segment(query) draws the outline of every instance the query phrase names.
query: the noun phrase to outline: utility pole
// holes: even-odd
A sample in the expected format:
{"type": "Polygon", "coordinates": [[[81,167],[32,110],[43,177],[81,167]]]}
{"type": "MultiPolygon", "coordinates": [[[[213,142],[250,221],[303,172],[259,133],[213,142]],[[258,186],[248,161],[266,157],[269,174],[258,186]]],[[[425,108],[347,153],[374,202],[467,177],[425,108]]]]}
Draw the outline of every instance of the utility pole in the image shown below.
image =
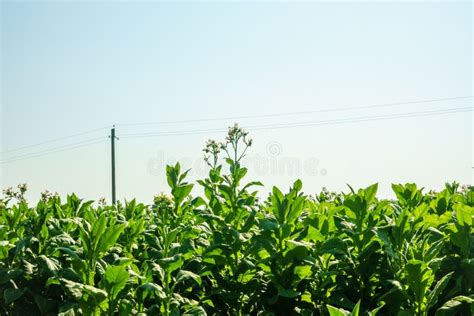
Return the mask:
{"type": "Polygon", "coordinates": [[[111,161],[112,181],[112,204],[115,205],[116,203],[116,188],[115,169],[115,140],[118,139],[115,135],[115,126],[114,124],[112,130],[111,128],[111,133],[110,137],[111,141],[111,161]]]}

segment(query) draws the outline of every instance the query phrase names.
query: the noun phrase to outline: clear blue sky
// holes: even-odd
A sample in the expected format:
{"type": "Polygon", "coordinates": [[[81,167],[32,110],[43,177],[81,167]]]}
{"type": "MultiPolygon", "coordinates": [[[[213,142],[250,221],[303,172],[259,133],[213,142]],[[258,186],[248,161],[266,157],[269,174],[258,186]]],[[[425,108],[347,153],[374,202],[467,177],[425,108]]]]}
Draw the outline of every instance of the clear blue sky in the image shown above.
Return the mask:
{"type": "MultiPolygon", "coordinates": [[[[472,95],[472,3],[426,3],[242,4],[101,3],[37,3],[1,2],[1,9],[1,152],[56,138],[116,124],[118,136],[133,133],[206,129],[225,129],[233,120],[162,125],[126,126],[120,124],[154,121],[169,121],[315,110],[472,95]]],[[[276,184],[286,189],[295,178],[303,179],[305,192],[312,193],[324,186],[334,190],[346,190],[346,182],[358,188],[379,181],[381,195],[390,196],[390,182],[416,182],[428,188],[440,189],[446,180],[472,184],[473,147],[472,112],[436,116],[250,132],[255,141],[249,156],[249,180],[263,180],[267,189],[276,184]]],[[[110,197],[110,143],[104,142],[67,151],[1,164],[1,187],[27,182],[30,187],[30,198],[36,199],[44,188],[64,194],[73,191],[86,198],[110,197]]],[[[118,197],[150,201],[154,193],[167,190],[164,174],[164,160],[180,159],[186,167],[195,167],[191,179],[202,178],[201,149],[208,138],[224,139],[224,132],[178,136],[120,139],[117,144],[117,167],[118,197]]],[[[243,126],[340,119],[473,106],[473,99],[464,99],[393,107],[238,120],[243,126]]],[[[4,154],[0,158],[4,160],[101,137],[107,142],[108,129],[97,132],[4,154]]]]}

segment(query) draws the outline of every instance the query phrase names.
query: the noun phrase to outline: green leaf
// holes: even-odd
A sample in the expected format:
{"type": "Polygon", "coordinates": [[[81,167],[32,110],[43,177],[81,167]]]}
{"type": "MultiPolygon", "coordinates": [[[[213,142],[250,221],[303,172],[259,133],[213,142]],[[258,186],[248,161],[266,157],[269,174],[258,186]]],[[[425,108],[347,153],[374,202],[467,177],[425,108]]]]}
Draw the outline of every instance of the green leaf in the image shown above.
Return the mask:
{"type": "Polygon", "coordinates": [[[294,223],[298,218],[303,210],[304,205],[305,201],[305,197],[301,196],[297,198],[290,204],[289,211],[287,215],[287,223],[294,223]]]}
{"type": "Polygon", "coordinates": [[[83,288],[84,292],[94,297],[94,298],[96,302],[101,302],[107,299],[107,294],[104,290],[88,285],[84,285],[83,288]]]}
{"type": "Polygon", "coordinates": [[[474,299],[471,298],[466,296],[457,296],[446,302],[436,311],[435,316],[447,316],[454,315],[456,311],[459,307],[464,304],[469,304],[472,306],[473,302],[474,304],[474,299]]]}
{"type": "Polygon", "coordinates": [[[166,296],[165,292],[164,292],[162,287],[154,283],[146,283],[137,287],[136,292],[137,297],[143,302],[147,296],[153,296],[157,295],[160,299],[164,299],[166,296]]]}
{"type": "Polygon", "coordinates": [[[180,270],[178,273],[176,280],[176,284],[178,284],[185,281],[186,280],[191,279],[193,280],[198,284],[196,285],[201,286],[201,277],[198,275],[190,271],[184,270],[180,270]]]}
{"type": "Polygon", "coordinates": [[[99,243],[97,251],[98,254],[103,253],[104,253],[110,249],[116,242],[118,238],[126,227],[126,224],[118,224],[120,225],[115,225],[111,227],[109,227],[101,237],[99,243]]]}
{"type": "Polygon", "coordinates": [[[406,273],[406,280],[410,288],[414,293],[417,301],[420,301],[424,296],[427,290],[430,286],[433,280],[434,280],[434,276],[431,270],[424,262],[417,260],[410,260],[405,267],[406,273]]]}
{"type": "Polygon", "coordinates": [[[160,264],[168,274],[178,269],[182,266],[184,262],[182,257],[180,254],[174,255],[176,256],[160,259],[159,262],[160,264]]]}
{"type": "Polygon", "coordinates": [[[454,205],[454,209],[456,213],[456,217],[458,222],[461,226],[472,226],[472,217],[474,214],[474,208],[466,205],[455,204],[457,205],[454,205]]]}
{"type": "Polygon", "coordinates": [[[434,288],[430,293],[428,296],[428,300],[427,307],[431,307],[437,303],[438,297],[442,292],[448,283],[451,277],[454,272],[450,272],[438,281],[434,288]]]}
{"type": "Polygon", "coordinates": [[[33,275],[35,271],[36,266],[25,260],[22,260],[23,264],[24,270],[27,275],[33,275]]]}
{"type": "Polygon", "coordinates": [[[80,300],[82,298],[83,292],[82,294],[83,284],[78,283],[63,278],[59,279],[64,286],[66,290],[66,293],[76,300],[80,300]]]}
{"type": "Polygon", "coordinates": [[[380,309],[381,309],[385,306],[385,302],[381,302],[381,305],[370,311],[368,311],[368,316],[377,316],[380,309]]]}
{"type": "Polygon", "coordinates": [[[129,300],[124,298],[125,299],[121,299],[120,302],[118,314],[120,316],[126,316],[134,314],[132,312],[135,306],[136,305],[129,300]]]}
{"type": "Polygon", "coordinates": [[[181,185],[176,187],[172,189],[172,194],[175,200],[175,203],[178,205],[189,195],[192,190],[193,186],[193,184],[189,184],[185,185],[181,185]]]}
{"type": "Polygon", "coordinates": [[[248,183],[242,188],[241,192],[242,191],[244,191],[248,188],[252,186],[263,186],[263,183],[259,181],[252,181],[248,183]]]}
{"type": "Polygon", "coordinates": [[[312,226],[308,226],[307,235],[307,239],[310,240],[317,242],[320,241],[324,241],[326,238],[321,232],[320,230],[312,226]]]}
{"type": "Polygon", "coordinates": [[[378,188],[378,183],[375,184],[370,186],[365,189],[364,188],[365,198],[369,203],[371,202],[375,199],[378,188]]]}
{"type": "Polygon", "coordinates": [[[111,266],[107,268],[107,269],[104,275],[104,284],[111,299],[115,300],[121,290],[126,286],[129,276],[129,275],[124,266],[111,266]]]}
{"type": "Polygon", "coordinates": [[[336,255],[345,255],[348,253],[347,244],[342,240],[338,238],[331,238],[329,239],[328,239],[324,242],[323,243],[319,249],[320,254],[321,253],[328,253],[336,255]]]}
{"type": "Polygon", "coordinates": [[[175,241],[176,237],[178,234],[182,229],[180,228],[175,228],[166,234],[165,243],[166,250],[167,249],[169,249],[169,246],[175,241]]]}
{"type": "Polygon", "coordinates": [[[327,305],[327,308],[330,316],[347,316],[351,315],[351,312],[347,311],[343,309],[339,308],[329,305],[327,305]]]}
{"type": "Polygon", "coordinates": [[[72,259],[77,260],[82,260],[78,254],[73,250],[69,248],[65,247],[59,247],[58,250],[60,250],[64,252],[69,255],[72,259]]]}
{"type": "Polygon", "coordinates": [[[360,305],[361,301],[359,300],[355,306],[351,314],[351,316],[359,316],[360,305]]]}
{"type": "Polygon", "coordinates": [[[175,166],[167,165],[166,168],[167,179],[168,185],[172,188],[174,188],[177,184],[180,171],[180,165],[178,161],[175,166]]]}
{"type": "Polygon", "coordinates": [[[198,307],[192,307],[191,309],[184,311],[186,312],[181,315],[185,316],[206,316],[207,314],[204,309],[200,306],[196,306],[198,307]]]}
{"type": "Polygon", "coordinates": [[[159,280],[164,281],[165,276],[165,272],[163,268],[158,264],[154,262],[150,262],[149,265],[150,269],[151,267],[151,271],[155,276],[156,274],[159,276],[159,280]]]}
{"type": "Polygon", "coordinates": [[[105,232],[106,228],[107,221],[105,213],[103,213],[99,218],[93,225],[91,235],[93,238],[97,238],[99,237],[105,232]]]}
{"type": "Polygon", "coordinates": [[[294,274],[298,276],[298,280],[302,280],[312,275],[311,265],[305,265],[303,266],[296,266],[294,269],[294,274]]]}
{"type": "Polygon", "coordinates": [[[71,308],[63,312],[58,313],[58,316],[74,316],[76,315],[74,309],[75,308],[71,308]]]}
{"type": "Polygon", "coordinates": [[[302,181],[299,179],[295,181],[293,187],[294,190],[298,192],[302,189],[302,181]]]}
{"type": "Polygon", "coordinates": [[[271,230],[269,231],[276,230],[278,227],[278,223],[273,220],[267,219],[264,219],[260,220],[260,225],[262,229],[267,230],[271,230]]]}
{"type": "Polygon", "coordinates": [[[9,271],[7,271],[0,269],[0,285],[3,285],[15,279],[23,274],[23,271],[20,269],[13,269],[9,271]]]}
{"type": "Polygon", "coordinates": [[[308,254],[308,249],[310,245],[300,242],[293,240],[287,240],[286,243],[289,249],[286,253],[285,256],[286,259],[295,260],[303,260],[308,254]]]}
{"type": "Polygon", "coordinates": [[[59,263],[56,259],[47,257],[45,255],[41,255],[37,258],[39,262],[40,262],[42,267],[45,267],[45,270],[51,274],[56,275],[60,268],[60,264],[59,263]]]}
{"type": "Polygon", "coordinates": [[[246,168],[239,168],[236,173],[234,179],[235,183],[239,183],[245,176],[247,173],[248,169],[246,168]]]}
{"type": "Polygon", "coordinates": [[[83,289],[84,293],[83,300],[85,299],[85,305],[88,307],[92,307],[93,310],[96,310],[96,308],[100,308],[103,312],[104,311],[108,308],[108,296],[106,291],[105,293],[105,291],[92,286],[86,285],[84,285],[83,289]]]}
{"type": "Polygon", "coordinates": [[[300,292],[291,290],[290,289],[286,289],[281,286],[278,286],[278,295],[284,297],[290,298],[294,298],[300,296],[301,294],[300,292]]]}
{"type": "Polygon", "coordinates": [[[17,300],[22,297],[27,290],[27,288],[18,289],[12,288],[8,288],[4,290],[4,299],[6,304],[9,304],[17,300]]]}

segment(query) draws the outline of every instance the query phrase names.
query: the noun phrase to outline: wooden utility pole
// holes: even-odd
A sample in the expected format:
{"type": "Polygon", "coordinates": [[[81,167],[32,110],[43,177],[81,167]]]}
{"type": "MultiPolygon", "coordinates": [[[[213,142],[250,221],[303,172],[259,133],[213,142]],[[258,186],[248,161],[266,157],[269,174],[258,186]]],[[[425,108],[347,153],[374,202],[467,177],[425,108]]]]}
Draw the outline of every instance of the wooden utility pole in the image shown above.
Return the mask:
{"type": "Polygon", "coordinates": [[[115,168],[115,142],[116,138],[115,133],[115,124],[111,130],[111,136],[110,134],[111,142],[111,162],[112,182],[112,204],[115,205],[116,203],[116,187],[115,168]]]}

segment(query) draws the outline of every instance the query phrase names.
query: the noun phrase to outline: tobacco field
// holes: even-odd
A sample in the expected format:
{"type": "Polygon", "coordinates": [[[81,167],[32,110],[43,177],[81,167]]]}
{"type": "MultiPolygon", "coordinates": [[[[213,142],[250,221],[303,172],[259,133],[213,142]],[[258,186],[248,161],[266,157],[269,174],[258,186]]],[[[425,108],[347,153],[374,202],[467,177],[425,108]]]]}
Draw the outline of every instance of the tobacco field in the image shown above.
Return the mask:
{"type": "Polygon", "coordinates": [[[209,175],[196,183],[187,183],[187,172],[178,164],[166,168],[168,193],[158,194],[150,205],[124,200],[114,205],[82,200],[72,193],[65,200],[46,191],[35,205],[29,204],[24,197],[26,186],[5,190],[0,202],[0,315],[381,315],[474,315],[474,192],[472,187],[462,187],[455,183],[449,184],[440,192],[428,191],[413,184],[393,184],[396,200],[377,199],[377,184],[358,190],[349,187],[346,193],[335,193],[325,190],[316,194],[305,194],[300,179],[283,189],[275,188],[263,199],[258,192],[263,183],[248,180],[242,162],[252,142],[244,130],[232,126],[224,142],[209,141],[204,149],[209,175]],[[203,196],[194,196],[195,191],[204,191],[203,196]]]}

